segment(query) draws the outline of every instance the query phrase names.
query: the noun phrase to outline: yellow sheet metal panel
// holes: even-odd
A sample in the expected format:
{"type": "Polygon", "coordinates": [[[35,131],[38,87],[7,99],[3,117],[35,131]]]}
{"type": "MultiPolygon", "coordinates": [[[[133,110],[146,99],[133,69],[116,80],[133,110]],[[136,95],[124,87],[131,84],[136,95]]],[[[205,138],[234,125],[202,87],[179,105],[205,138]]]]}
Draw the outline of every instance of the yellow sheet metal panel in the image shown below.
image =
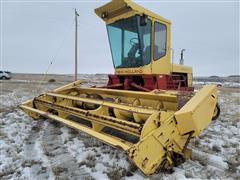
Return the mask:
{"type": "Polygon", "coordinates": [[[152,135],[148,136],[143,140],[138,143],[128,151],[128,154],[131,159],[138,167],[144,174],[149,175],[153,174],[159,166],[162,161],[164,156],[166,152],[164,149],[163,145],[152,135]]]}
{"type": "Polygon", "coordinates": [[[177,127],[179,131],[182,135],[191,131],[194,131],[194,136],[199,135],[200,132],[205,128],[206,128],[211,121],[217,101],[217,90],[215,85],[205,85],[200,91],[195,94],[193,98],[192,98],[178,111],[174,114],[178,124],[177,127]]]}
{"type": "Polygon", "coordinates": [[[144,174],[149,175],[153,174],[156,170],[160,168],[162,163],[169,160],[169,166],[174,160],[171,155],[168,158],[167,154],[172,154],[173,151],[179,153],[183,153],[184,147],[188,139],[188,136],[181,136],[176,128],[176,123],[174,120],[174,115],[170,113],[162,112],[159,115],[155,114],[150,117],[146,123],[143,131],[146,131],[145,136],[141,137],[139,142],[129,149],[128,154],[131,159],[139,168],[144,174]],[[157,123],[157,121],[160,122],[161,123],[157,123]],[[149,125],[149,121],[151,122],[149,125]]]}
{"type": "Polygon", "coordinates": [[[132,11],[133,12],[139,14],[145,14],[156,19],[158,19],[167,23],[170,24],[171,22],[165,18],[160,16],[159,15],[144,8],[138,5],[130,0],[112,0],[112,1],[96,9],[95,8],[95,12],[101,19],[104,12],[106,14],[109,16],[107,18],[103,18],[103,19],[107,24],[112,22],[114,21],[111,19],[115,18],[115,19],[116,20],[121,18],[117,18],[115,17],[117,17],[125,13],[126,14],[132,11]]]}
{"type": "Polygon", "coordinates": [[[193,76],[192,71],[190,74],[189,72],[187,76],[188,78],[188,87],[192,87],[193,85],[193,76]]]}
{"type": "Polygon", "coordinates": [[[185,74],[192,73],[192,67],[178,64],[173,64],[173,72],[182,73],[187,73],[185,74]]]}

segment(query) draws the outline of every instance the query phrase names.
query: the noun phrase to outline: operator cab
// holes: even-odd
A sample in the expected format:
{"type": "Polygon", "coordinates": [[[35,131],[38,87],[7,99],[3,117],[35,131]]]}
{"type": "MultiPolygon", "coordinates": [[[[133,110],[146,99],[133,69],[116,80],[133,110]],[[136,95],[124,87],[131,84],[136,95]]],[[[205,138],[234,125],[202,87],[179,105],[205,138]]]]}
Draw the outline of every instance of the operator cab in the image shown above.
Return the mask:
{"type": "MultiPolygon", "coordinates": [[[[109,38],[112,55],[113,63],[115,68],[134,68],[143,66],[148,65],[151,61],[151,41],[152,25],[152,21],[146,15],[140,16],[141,15],[137,15],[124,19],[119,20],[113,23],[107,25],[107,29],[109,38]]],[[[159,41],[163,43],[156,43],[154,46],[154,56],[161,56],[165,55],[166,50],[166,44],[163,39],[159,41]]],[[[166,27],[162,25],[163,26],[155,28],[162,38],[163,37],[166,36],[166,27]]]]}
{"type": "Polygon", "coordinates": [[[164,18],[140,6],[129,0],[114,0],[96,9],[95,10],[96,14],[103,20],[106,22],[107,29],[115,73],[108,76],[109,78],[107,88],[112,88],[130,90],[150,91],[154,89],[187,89],[192,90],[192,68],[184,65],[176,65],[171,62],[170,39],[171,22],[164,18]]]}

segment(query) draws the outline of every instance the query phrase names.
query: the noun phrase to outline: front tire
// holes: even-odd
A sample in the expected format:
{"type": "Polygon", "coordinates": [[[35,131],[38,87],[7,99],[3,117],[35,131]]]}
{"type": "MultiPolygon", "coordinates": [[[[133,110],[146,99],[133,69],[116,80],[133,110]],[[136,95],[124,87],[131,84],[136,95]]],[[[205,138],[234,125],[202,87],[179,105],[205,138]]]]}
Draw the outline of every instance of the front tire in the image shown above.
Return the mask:
{"type": "Polygon", "coordinates": [[[217,102],[215,109],[214,108],[214,113],[212,119],[213,120],[215,120],[219,117],[220,113],[220,107],[218,103],[217,102]]]}

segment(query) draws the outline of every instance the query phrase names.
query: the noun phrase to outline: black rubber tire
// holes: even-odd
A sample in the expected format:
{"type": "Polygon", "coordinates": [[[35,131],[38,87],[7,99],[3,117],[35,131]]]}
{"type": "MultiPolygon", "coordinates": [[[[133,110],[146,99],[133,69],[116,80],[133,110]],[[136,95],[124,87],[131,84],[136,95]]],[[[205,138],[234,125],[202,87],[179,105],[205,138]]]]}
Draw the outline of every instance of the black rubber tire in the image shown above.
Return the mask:
{"type": "Polygon", "coordinates": [[[4,76],[1,77],[2,80],[6,80],[8,78],[4,76]]]}
{"type": "Polygon", "coordinates": [[[220,110],[221,112],[220,107],[218,103],[216,105],[212,119],[212,120],[216,120],[219,116],[220,114],[220,110]]]}

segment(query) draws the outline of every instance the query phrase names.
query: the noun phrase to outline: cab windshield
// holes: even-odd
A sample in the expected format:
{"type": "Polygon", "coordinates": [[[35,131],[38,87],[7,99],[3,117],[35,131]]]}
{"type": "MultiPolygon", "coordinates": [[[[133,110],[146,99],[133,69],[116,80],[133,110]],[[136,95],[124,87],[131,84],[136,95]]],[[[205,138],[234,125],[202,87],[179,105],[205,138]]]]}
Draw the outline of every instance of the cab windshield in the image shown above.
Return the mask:
{"type": "Polygon", "coordinates": [[[151,21],[148,19],[146,24],[140,26],[141,17],[136,15],[129,18],[120,20],[111,24],[107,25],[108,34],[109,38],[112,55],[113,61],[115,68],[128,68],[139,67],[150,63],[151,46],[150,42],[151,38],[151,21]]]}

